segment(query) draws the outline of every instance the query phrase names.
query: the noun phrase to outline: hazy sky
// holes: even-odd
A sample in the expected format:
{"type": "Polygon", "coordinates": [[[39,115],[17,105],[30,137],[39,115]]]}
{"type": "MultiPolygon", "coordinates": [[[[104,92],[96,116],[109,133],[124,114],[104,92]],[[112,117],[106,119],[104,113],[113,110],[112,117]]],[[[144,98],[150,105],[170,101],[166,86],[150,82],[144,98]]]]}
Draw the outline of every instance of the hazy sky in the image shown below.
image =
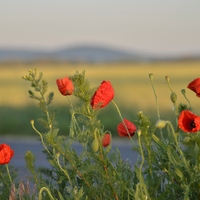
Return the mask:
{"type": "Polygon", "coordinates": [[[138,51],[154,53],[200,53],[200,0],[0,0],[0,47],[30,47],[48,49],[56,49],[60,47],[70,46],[76,44],[96,44],[109,45],[120,48],[138,51]]]}

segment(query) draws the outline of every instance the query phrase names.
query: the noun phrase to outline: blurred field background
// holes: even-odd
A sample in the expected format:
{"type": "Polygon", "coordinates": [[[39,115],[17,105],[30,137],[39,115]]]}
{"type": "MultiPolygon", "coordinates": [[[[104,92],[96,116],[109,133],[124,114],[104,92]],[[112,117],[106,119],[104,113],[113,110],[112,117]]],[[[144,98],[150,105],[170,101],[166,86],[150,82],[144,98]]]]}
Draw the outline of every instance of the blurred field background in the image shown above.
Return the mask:
{"type": "MultiPolygon", "coordinates": [[[[200,114],[200,99],[196,97],[195,93],[186,88],[188,83],[200,76],[200,61],[177,61],[175,62],[161,62],[109,63],[101,64],[97,63],[93,64],[79,63],[52,63],[44,62],[22,63],[1,63],[0,66],[1,71],[0,76],[0,92],[1,96],[0,101],[0,135],[20,135],[27,136],[35,134],[30,125],[30,120],[40,118],[41,114],[36,102],[28,97],[29,82],[22,79],[22,76],[28,74],[28,70],[35,68],[39,71],[43,72],[44,78],[49,84],[49,91],[55,92],[55,98],[52,107],[56,113],[56,117],[61,134],[68,134],[68,129],[70,121],[69,109],[67,99],[58,92],[55,80],[63,77],[72,75],[78,71],[80,72],[85,71],[87,79],[90,81],[91,87],[98,87],[103,80],[110,80],[115,90],[115,95],[114,100],[120,107],[123,117],[132,120],[136,120],[138,111],[142,111],[155,122],[157,120],[154,94],[149,79],[149,73],[154,73],[154,84],[157,94],[160,111],[162,119],[167,119],[174,120],[174,113],[170,99],[170,91],[166,83],[165,76],[169,76],[172,89],[177,93],[178,98],[177,103],[187,103],[181,93],[181,89],[186,89],[186,95],[190,100],[195,113],[200,114]]],[[[116,136],[116,127],[120,120],[112,102],[106,108],[102,109],[99,116],[106,129],[111,131],[116,136]]],[[[70,97],[73,103],[75,97],[70,97]]],[[[39,123],[36,127],[40,128],[39,123]]]]}

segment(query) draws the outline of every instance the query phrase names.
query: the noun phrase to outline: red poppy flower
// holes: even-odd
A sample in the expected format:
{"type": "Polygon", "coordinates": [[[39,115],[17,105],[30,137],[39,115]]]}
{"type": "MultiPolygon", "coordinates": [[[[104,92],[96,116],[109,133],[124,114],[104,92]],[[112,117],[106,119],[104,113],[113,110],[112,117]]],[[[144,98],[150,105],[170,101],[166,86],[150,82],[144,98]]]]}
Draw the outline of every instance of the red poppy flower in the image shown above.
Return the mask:
{"type": "Polygon", "coordinates": [[[0,164],[8,164],[13,156],[14,155],[14,151],[6,144],[0,144],[0,164]]]}
{"type": "Polygon", "coordinates": [[[96,109],[105,107],[114,97],[114,90],[110,82],[108,81],[103,81],[99,87],[93,95],[91,99],[91,102],[90,102],[93,109],[96,109]]]}
{"type": "Polygon", "coordinates": [[[124,121],[124,123],[122,122],[119,124],[118,123],[117,129],[119,136],[124,137],[130,137],[134,136],[135,133],[137,128],[136,127],[133,123],[126,119],[122,120],[124,121]],[[124,124],[125,123],[126,126],[128,130],[129,134],[128,134],[126,129],[124,125],[124,124]]]}
{"type": "Polygon", "coordinates": [[[73,93],[74,89],[73,83],[72,80],[67,77],[61,79],[57,79],[56,81],[58,89],[62,95],[66,96],[67,95],[71,95],[73,93]]]}
{"type": "Polygon", "coordinates": [[[200,78],[197,78],[195,79],[191,82],[189,83],[187,87],[191,90],[195,92],[197,97],[200,97],[200,78]]]}
{"type": "Polygon", "coordinates": [[[178,120],[178,124],[179,128],[183,130],[185,132],[196,132],[200,130],[200,117],[192,113],[191,111],[187,110],[183,110],[180,115],[178,120]]]}
{"type": "Polygon", "coordinates": [[[103,136],[102,140],[102,144],[104,147],[108,146],[111,142],[111,137],[109,133],[107,133],[103,136]]]}

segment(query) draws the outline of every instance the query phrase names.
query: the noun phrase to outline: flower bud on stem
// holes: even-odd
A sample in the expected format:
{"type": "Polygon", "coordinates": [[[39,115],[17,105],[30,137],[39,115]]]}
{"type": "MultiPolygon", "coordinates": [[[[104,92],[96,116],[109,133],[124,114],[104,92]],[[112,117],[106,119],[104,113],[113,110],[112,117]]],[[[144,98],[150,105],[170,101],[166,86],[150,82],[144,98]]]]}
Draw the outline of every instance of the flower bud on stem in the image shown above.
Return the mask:
{"type": "Polygon", "coordinates": [[[189,100],[186,96],[186,92],[185,89],[182,89],[181,92],[188,103],[189,105],[190,111],[192,109],[191,106],[191,104],[189,100]]]}

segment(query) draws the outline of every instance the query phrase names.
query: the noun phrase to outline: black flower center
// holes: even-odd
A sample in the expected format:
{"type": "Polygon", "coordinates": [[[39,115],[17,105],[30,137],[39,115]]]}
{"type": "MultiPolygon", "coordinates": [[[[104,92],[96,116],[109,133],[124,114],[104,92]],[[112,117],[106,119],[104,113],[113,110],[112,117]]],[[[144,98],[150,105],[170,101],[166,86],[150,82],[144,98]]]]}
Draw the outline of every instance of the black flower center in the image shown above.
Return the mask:
{"type": "Polygon", "coordinates": [[[196,128],[196,124],[194,120],[190,123],[190,127],[193,128],[191,129],[196,128]]]}

